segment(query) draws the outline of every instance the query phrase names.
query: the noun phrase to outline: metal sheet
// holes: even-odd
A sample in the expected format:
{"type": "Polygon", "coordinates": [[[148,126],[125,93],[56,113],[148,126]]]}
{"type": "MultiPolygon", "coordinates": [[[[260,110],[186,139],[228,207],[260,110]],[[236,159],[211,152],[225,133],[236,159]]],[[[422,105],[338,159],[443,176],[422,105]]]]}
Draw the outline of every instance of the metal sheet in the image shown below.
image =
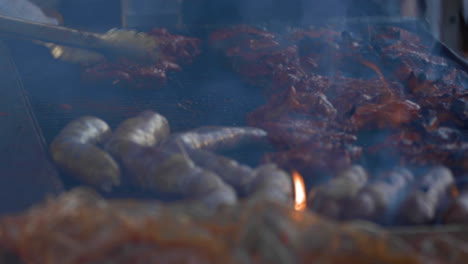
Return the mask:
{"type": "Polygon", "coordinates": [[[48,195],[60,193],[63,189],[62,184],[55,169],[49,162],[44,140],[24,91],[20,78],[7,48],[4,43],[0,41],[0,88],[2,96],[0,98],[0,201],[0,213],[16,211],[23,209],[44,198],[48,195]]]}

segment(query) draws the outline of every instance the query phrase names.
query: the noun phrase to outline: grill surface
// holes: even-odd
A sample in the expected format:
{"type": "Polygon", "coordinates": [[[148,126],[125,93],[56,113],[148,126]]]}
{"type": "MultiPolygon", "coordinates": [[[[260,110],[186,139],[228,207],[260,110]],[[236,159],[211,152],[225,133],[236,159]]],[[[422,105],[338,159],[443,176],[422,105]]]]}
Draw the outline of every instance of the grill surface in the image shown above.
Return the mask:
{"type": "MultiPolygon", "coordinates": [[[[259,88],[247,86],[225,65],[223,60],[206,47],[202,47],[202,55],[196,59],[194,64],[184,67],[184,71],[170,76],[168,84],[164,88],[148,90],[137,90],[105,84],[84,83],[80,81],[80,70],[78,66],[55,61],[45,48],[25,42],[9,42],[26,90],[31,100],[33,109],[48,144],[69,121],[84,115],[93,115],[103,119],[113,128],[123,120],[147,109],[155,110],[168,118],[172,131],[181,131],[205,125],[245,126],[245,115],[264,103],[265,98],[259,88]]],[[[431,39],[430,35],[426,33],[424,25],[414,20],[379,18],[346,19],[331,21],[345,30],[357,29],[362,32],[370,25],[392,25],[420,33],[422,38],[431,39]]],[[[269,145],[233,151],[227,154],[241,162],[256,166],[264,150],[270,150],[269,145]]],[[[222,25],[200,25],[190,29],[191,35],[205,39],[207,34],[222,25]]],[[[147,196],[154,197],[154,194],[141,194],[141,192],[126,188],[111,194],[118,196],[147,196]]],[[[434,55],[450,56],[449,52],[438,42],[432,39],[434,55]]],[[[290,28],[285,24],[270,24],[266,26],[271,30],[280,32],[290,28]]],[[[78,184],[69,177],[64,177],[66,186],[70,187],[78,184]]],[[[188,29],[181,33],[187,35],[188,29]]]]}

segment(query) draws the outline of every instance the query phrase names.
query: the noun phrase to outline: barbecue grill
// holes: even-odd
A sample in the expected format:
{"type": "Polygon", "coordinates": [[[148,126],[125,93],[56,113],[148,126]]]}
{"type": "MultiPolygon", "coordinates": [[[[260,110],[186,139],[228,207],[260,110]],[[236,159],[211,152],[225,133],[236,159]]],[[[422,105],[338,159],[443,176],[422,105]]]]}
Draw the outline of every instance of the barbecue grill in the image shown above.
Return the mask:
{"type": "MultiPolygon", "coordinates": [[[[308,9],[306,0],[286,5],[280,1],[211,1],[203,0],[181,1],[152,1],[122,0],[120,5],[112,1],[105,2],[114,12],[105,20],[115,24],[118,10],[122,25],[109,24],[148,32],[152,27],[165,27],[172,33],[202,39],[201,53],[192,63],[184,66],[181,72],[169,73],[167,83],[159,89],[134,89],[109,83],[86,82],[82,81],[82,67],[53,59],[47,47],[22,40],[4,40],[0,46],[1,57],[5,58],[0,62],[4,75],[0,80],[4,95],[0,116],[3,121],[2,135],[5,140],[0,141],[0,148],[4,162],[0,163],[1,174],[0,197],[6,202],[0,203],[0,212],[9,213],[21,211],[36,204],[49,195],[55,195],[81,185],[78,180],[57,167],[50,157],[49,146],[64,127],[81,116],[95,116],[106,121],[112,129],[128,118],[133,117],[148,109],[158,112],[169,120],[173,134],[204,126],[248,126],[246,116],[268,102],[265,92],[254,84],[246,82],[231,68],[229,60],[209,45],[210,34],[216,30],[241,24],[246,24],[280,34],[306,28],[311,25],[318,27],[332,26],[347,32],[364,32],[362,38],[372,38],[371,27],[397,27],[416,34],[426,43],[432,43],[432,54],[448,59],[454,68],[467,71],[466,60],[451,46],[431,35],[431,27],[423,20],[413,17],[401,17],[398,4],[389,4],[383,8],[379,5],[363,8],[308,9]]],[[[391,224],[390,232],[419,247],[421,240],[441,239],[442,243],[466,245],[466,233],[468,229],[464,226],[441,225],[441,219],[436,219],[431,226],[408,227],[391,224]]],[[[260,163],[265,153],[275,151],[275,144],[263,142],[220,153],[254,168],[260,163]]],[[[100,193],[106,198],[134,198],[173,201],[174,196],[141,189],[134,186],[121,186],[108,193],[100,193]]],[[[62,5],[74,8],[61,10],[67,23],[67,14],[72,12],[73,26],[93,31],[102,31],[103,25],[93,28],[88,21],[81,24],[75,12],[87,6],[74,3],[62,5]]],[[[313,179],[305,178],[308,189],[325,183],[331,178],[328,174],[313,179]]],[[[359,160],[363,165],[378,167],[385,163],[385,158],[359,160]]],[[[369,135],[361,144],[371,144],[364,141],[380,140],[380,135],[369,135]]],[[[457,182],[460,189],[464,184],[465,178],[459,175],[457,182]]],[[[375,73],[369,70],[355,73],[367,75],[375,73]]],[[[434,254],[439,257],[445,253],[441,250],[434,254]]],[[[333,1],[338,5],[341,1],[333,1]]]]}

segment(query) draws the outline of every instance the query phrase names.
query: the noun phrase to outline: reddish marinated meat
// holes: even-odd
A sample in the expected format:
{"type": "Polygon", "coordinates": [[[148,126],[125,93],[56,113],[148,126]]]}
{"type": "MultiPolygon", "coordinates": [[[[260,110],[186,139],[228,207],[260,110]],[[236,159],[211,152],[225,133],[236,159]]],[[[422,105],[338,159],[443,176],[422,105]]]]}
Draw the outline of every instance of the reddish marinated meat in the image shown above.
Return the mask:
{"type": "Polygon", "coordinates": [[[428,46],[422,45],[422,41],[419,36],[404,29],[392,26],[386,26],[384,27],[373,27],[372,30],[373,32],[372,37],[372,41],[377,42],[380,40],[378,39],[385,40],[401,41],[406,44],[415,45],[418,49],[423,48],[428,49],[428,46]]]}
{"type": "Polygon", "coordinates": [[[268,135],[271,142],[279,149],[286,149],[295,148],[311,142],[319,141],[334,142],[338,144],[354,143],[358,139],[355,135],[346,133],[336,129],[330,128],[328,122],[324,121],[311,120],[306,117],[296,117],[284,116],[280,120],[261,123],[257,123],[258,126],[270,132],[268,135]]]}
{"type": "MultiPolygon", "coordinates": [[[[161,87],[165,85],[167,78],[166,72],[169,69],[161,65],[141,65],[137,63],[122,60],[118,62],[103,62],[84,69],[82,78],[86,81],[112,82],[112,84],[120,84],[127,85],[134,88],[161,87]]],[[[179,71],[181,69],[177,65],[170,65],[173,66],[177,66],[171,69],[179,71]]]]}
{"type": "Polygon", "coordinates": [[[457,119],[459,124],[463,124],[462,126],[466,128],[467,126],[468,128],[468,93],[463,94],[465,95],[459,97],[455,99],[451,102],[450,109],[452,112],[453,116],[457,119]]]}
{"type": "Polygon", "coordinates": [[[362,80],[350,78],[339,77],[334,80],[333,84],[327,92],[327,95],[332,103],[338,109],[338,116],[341,121],[347,121],[359,107],[370,104],[375,104],[382,105],[383,102],[386,102],[392,98],[401,98],[403,95],[403,89],[396,83],[382,83],[382,81],[377,79],[371,80],[362,80]]]}
{"type": "Polygon", "coordinates": [[[271,153],[267,153],[264,157],[264,161],[274,162],[278,164],[282,167],[290,170],[294,169],[299,171],[304,177],[308,177],[312,175],[316,172],[325,172],[334,171],[346,168],[352,164],[352,161],[358,159],[362,152],[361,147],[350,145],[345,145],[333,142],[322,142],[319,141],[300,146],[286,151],[271,153]]]}
{"type": "Polygon", "coordinates": [[[390,135],[378,145],[375,145],[367,149],[368,155],[376,155],[379,153],[388,157],[392,156],[400,160],[401,163],[421,166],[436,165],[444,165],[450,168],[456,175],[468,172],[468,143],[462,132],[456,129],[447,127],[440,127],[430,131],[423,130],[425,128],[417,129],[405,129],[395,134],[390,135]]]}
{"type": "Polygon", "coordinates": [[[175,63],[180,64],[187,64],[192,63],[194,59],[200,52],[199,47],[202,42],[198,39],[184,36],[180,35],[173,35],[168,32],[167,29],[161,28],[154,28],[147,34],[154,36],[158,41],[158,47],[160,51],[160,56],[166,61],[175,63]]]}
{"type": "Polygon", "coordinates": [[[279,39],[277,35],[254,27],[244,26],[236,26],[228,29],[223,29],[213,32],[210,37],[210,44],[216,49],[221,51],[224,55],[230,59],[233,69],[241,75],[247,82],[264,87],[272,85],[281,87],[284,85],[293,85],[295,80],[299,80],[305,76],[299,66],[299,59],[297,50],[297,46],[285,43],[279,39]]]}
{"type": "Polygon", "coordinates": [[[374,67],[367,66],[370,63],[374,64],[379,62],[379,57],[373,46],[366,42],[361,40],[355,35],[347,31],[341,31],[326,29],[309,29],[302,31],[294,32],[287,38],[294,41],[299,49],[299,54],[301,65],[305,72],[310,73],[319,73],[325,75],[332,76],[337,72],[343,72],[350,76],[362,78],[366,79],[375,77],[376,73],[374,67]],[[355,67],[360,64],[365,67],[355,67]]]}
{"type": "Polygon", "coordinates": [[[158,62],[153,64],[143,64],[139,62],[122,59],[114,62],[109,61],[105,61],[92,65],[85,65],[82,74],[83,79],[89,81],[100,81],[109,82],[115,84],[120,84],[134,88],[158,88],[164,86],[167,80],[167,72],[181,71],[183,65],[192,63],[194,59],[200,53],[199,49],[200,41],[199,39],[170,34],[166,29],[154,29],[147,34],[157,37],[160,59],[158,62]]]}
{"type": "Polygon", "coordinates": [[[415,34],[396,27],[371,26],[351,32],[341,31],[336,27],[295,30],[286,34],[274,33],[246,26],[217,30],[211,37],[212,45],[225,54],[240,75],[254,84],[267,89],[268,102],[247,116],[249,125],[261,127],[268,132],[270,140],[279,152],[266,154],[265,160],[274,161],[287,169],[298,169],[309,174],[308,170],[332,170],[347,165],[361,155],[361,143],[372,160],[374,153],[381,152],[384,156],[401,158],[401,163],[422,165],[443,164],[457,171],[467,170],[466,161],[466,143],[432,143],[426,134],[442,125],[465,127],[468,122],[468,102],[466,94],[468,75],[448,59],[431,54],[431,43],[415,34]],[[368,143],[365,138],[370,132],[381,138],[379,142],[368,143]],[[402,134],[394,135],[382,143],[382,136],[395,130],[400,130],[402,134]]]}
{"type": "Polygon", "coordinates": [[[290,115],[299,115],[308,116],[313,119],[326,119],[333,120],[337,112],[333,105],[328,100],[327,96],[320,92],[298,92],[295,87],[291,87],[287,91],[273,95],[268,103],[255,111],[248,116],[248,122],[251,124],[258,124],[264,122],[279,120],[281,116],[290,115]]]}
{"type": "Polygon", "coordinates": [[[419,118],[420,106],[415,103],[408,100],[389,100],[379,104],[367,104],[356,108],[354,113],[351,118],[351,124],[359,130],[364,129],[369,129],[396,128],[400,128],[402,125],[407,124],[419,118]]]}
{"type": "MultiPolygon", "coordinates": [[[[450,81],[450,77],[446,76],[447,81],[441,80],[437,82],[427,80],[425,73],[417,76],[415,74],[411,74],[408,80],[408,88],[413,99],[424,108],[428,110],[432,110],[433,117],[436,118],[438,123],[447,124],[451,123],[461,127],[466,127],[466,121],[468,121],[468,109],[467,105],[468,94],[460,85],[456,85],[456,80],[450,81]],[[451,85],[446,83],[451,81],[451,85]]],[[[456,74],[457,70],[454,69],[453,73],[456,74]]]]}

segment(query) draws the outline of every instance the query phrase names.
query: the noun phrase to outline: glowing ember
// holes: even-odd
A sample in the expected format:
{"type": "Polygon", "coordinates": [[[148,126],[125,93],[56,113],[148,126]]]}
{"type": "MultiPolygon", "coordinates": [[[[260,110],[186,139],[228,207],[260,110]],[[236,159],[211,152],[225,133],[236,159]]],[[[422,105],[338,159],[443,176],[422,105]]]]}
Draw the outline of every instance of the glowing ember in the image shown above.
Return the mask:
{"type": "Polygon", "coordinates": [[[306,206],[306,192],[305,185],[304,181],[302,177],[297,171],[293,171],[292,174],[294,186],[294,191],[295,197],[294,204],[295,210],[300,211],[301,211],[305,210],[306,206]]]}

